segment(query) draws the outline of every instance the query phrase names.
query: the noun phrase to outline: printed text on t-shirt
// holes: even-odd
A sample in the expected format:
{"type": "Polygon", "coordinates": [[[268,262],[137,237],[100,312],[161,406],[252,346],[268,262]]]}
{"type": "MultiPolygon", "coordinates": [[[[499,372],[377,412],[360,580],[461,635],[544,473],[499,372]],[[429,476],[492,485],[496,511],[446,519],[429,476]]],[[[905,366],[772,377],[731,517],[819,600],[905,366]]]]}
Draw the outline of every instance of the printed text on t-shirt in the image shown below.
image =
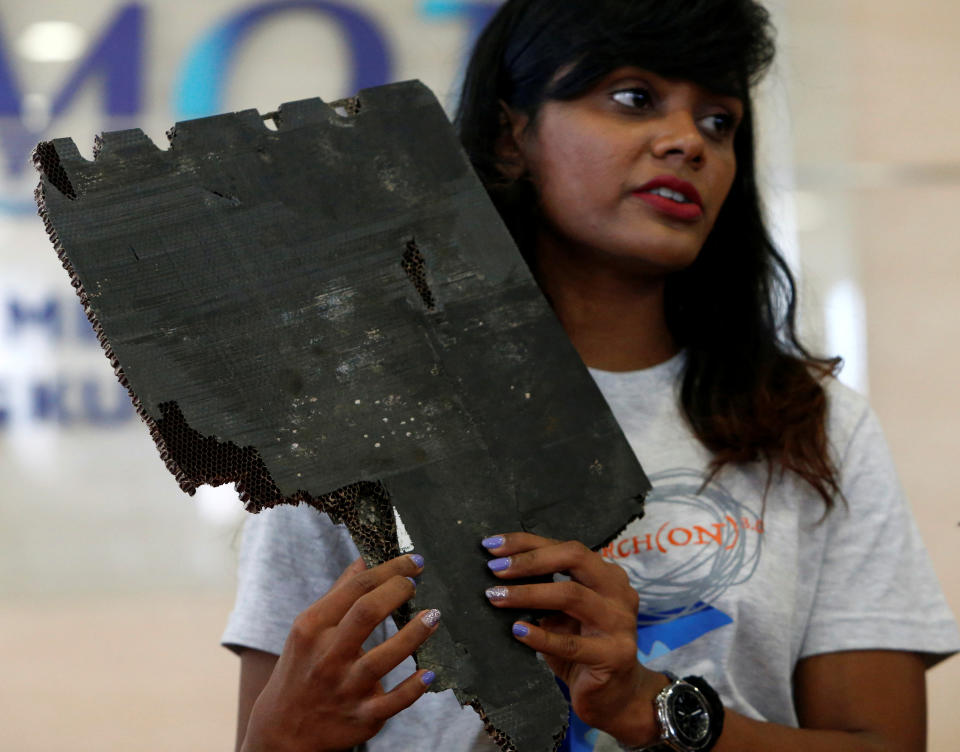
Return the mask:
{"type": "Polygon", "coordinates": [[[692,545],[713,545],[729,550],[735,549],[741,536],[749,531],[761,534],[765,531],[763,520],[759,518],[741,517],[739,520],[727,515],[724,522],[714,522],[706,525],[672,526],[670,521],[663,523],[656,532],[650,532],[643,535],[622,538],[601,549],[601,555],[611,559],[624,558],[649,552],[665,554],[672,548],[681,548],[692,545]]]}

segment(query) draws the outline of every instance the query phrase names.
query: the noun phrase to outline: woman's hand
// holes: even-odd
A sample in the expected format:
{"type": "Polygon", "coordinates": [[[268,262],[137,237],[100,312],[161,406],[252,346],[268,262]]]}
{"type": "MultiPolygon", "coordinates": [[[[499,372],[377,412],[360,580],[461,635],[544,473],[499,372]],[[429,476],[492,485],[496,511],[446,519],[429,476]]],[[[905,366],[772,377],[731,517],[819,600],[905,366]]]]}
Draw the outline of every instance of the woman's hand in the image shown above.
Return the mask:
{"type": "Polygon", "coordinates": [[[512,629],[517,639],[544,655],[550,668],[568,686],[573,708],[580,719],[630,745],[654,743],[659,737],[653,709],[654,696],[669,683],[665,676],[643,668],[637,661],[636,631],[638,598],[624,571],[576,541],[560,542],[525,533],[514,533],[486,538],[482,544],[498,557],[487,562],[492,572],[503,581],[559,573],[568,574],[571,580],[551,583],[490,587],[485,593],[495,607],[547,610],[555,612],[541,619],[539,626],[517,621],[512,629]]]}
{"type": "Polygon", "coordinates": [[[423,694],[434,677],[432,672],[420,669],[389,692],[384,692],[379,680],[416,650],[436,629],[439,611],[424,611],[417,615],[397,634],[366,653],[361,646],[377,625],[412,596],[416,588],[411,578],[421,572],[424,560],[416,554],[397,558],[368,570],[359,558],[340,577],[328,593],[297,617],[274,670],[253,706],[242,748],[247,751],[298,752],[348,749],[373,737],[388,719],[410,705],[423,694]]]}
{"type": "MultiPolygon", "coordinates": [[[[579,543],[554,541],[521,532],[488,538],[482,543],[496,556],[487,565],[505,584],[486,591],[492,605],[502,608],[546,609],[556,612],[541,619],[539,626],[516,621],[513,629],[517,639],[543,654],[553,671],[568,685],[574,710],[582,720],[631,746],[653,745],[659,737],[652,704],[657,693],[669,683],[665,676],[643,668],[636,660],[636,616],[639,600],[624,571],[579,543]],[[509,580],[557,573],[570,574],[570,582],[509,586],[509,580]]],[[[832,653],[805,658],[798,663],[795,678],[798,716],[804,729],[757,721],[726,708],[724,730],[714,751],[759,752],[883,752],[925,749],[924,657],[899,651],[876,650],[832,653]]]]}

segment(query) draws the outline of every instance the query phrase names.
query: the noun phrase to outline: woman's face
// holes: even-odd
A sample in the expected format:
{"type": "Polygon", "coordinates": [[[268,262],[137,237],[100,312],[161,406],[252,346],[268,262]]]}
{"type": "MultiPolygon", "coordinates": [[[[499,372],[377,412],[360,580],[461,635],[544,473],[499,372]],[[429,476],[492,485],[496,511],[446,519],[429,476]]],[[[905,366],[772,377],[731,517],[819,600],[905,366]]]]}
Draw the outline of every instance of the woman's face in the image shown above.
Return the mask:
{"type": "Polygon", "coordinates": [[[522,118],[514,118],[512,132],[518,160],[538,189],[546,237],[573,252],[588,252],[619,267],[645,273],[666,273],[684,268],[694,261],[712,228],[735,177],[734,133],[744,111],[738,98],[714,94],[691,82],[664,78],[639,68],[621,68],[610,74],[586,94],[573,101],[547,100],[529,128],[522,118]]]}

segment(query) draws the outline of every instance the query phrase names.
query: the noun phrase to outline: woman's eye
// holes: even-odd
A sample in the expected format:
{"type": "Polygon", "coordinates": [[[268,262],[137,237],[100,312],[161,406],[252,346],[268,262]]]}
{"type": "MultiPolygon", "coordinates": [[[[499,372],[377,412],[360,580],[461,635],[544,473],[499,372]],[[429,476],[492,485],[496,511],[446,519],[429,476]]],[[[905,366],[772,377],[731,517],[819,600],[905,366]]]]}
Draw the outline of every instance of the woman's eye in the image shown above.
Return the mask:
{"type": "Polygon", "coordinates": [[[724,136],[733,132],[735,128],[736,124],[734,117],[728,114],[722,113],[715,113],[701,119],[701,124],[704,129],[717,136],[724,136]]]}
{"type": "Polygon", "coordinates": [[[635,109],[644,109],[652,105],[652,97],[649,91],[643,88],[637,87],[633,88],[617,91],[612,94],[612,98],[621,105],[635,109]]]}

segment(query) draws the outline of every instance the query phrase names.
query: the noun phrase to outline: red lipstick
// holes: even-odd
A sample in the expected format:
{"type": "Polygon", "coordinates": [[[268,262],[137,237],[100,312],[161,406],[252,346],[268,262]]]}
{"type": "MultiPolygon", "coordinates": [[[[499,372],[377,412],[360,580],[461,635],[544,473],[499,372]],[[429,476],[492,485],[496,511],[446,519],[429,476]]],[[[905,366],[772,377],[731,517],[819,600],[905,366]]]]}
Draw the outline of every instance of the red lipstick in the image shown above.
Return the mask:
{"type": "Polygon", "coordinates": [[[692,184],[671,175],[664,175],[653,179],[638,188],[633,190],[632,194],[644,201],[662,213],[674,218],[687,221],[695,220],[701,217],[703,213],[702,200],[699,193],[692,184]],[[676,197],[670,197],[650,192],[660,188],[681,195],[683,200],[676,200],[676,197]]]}

